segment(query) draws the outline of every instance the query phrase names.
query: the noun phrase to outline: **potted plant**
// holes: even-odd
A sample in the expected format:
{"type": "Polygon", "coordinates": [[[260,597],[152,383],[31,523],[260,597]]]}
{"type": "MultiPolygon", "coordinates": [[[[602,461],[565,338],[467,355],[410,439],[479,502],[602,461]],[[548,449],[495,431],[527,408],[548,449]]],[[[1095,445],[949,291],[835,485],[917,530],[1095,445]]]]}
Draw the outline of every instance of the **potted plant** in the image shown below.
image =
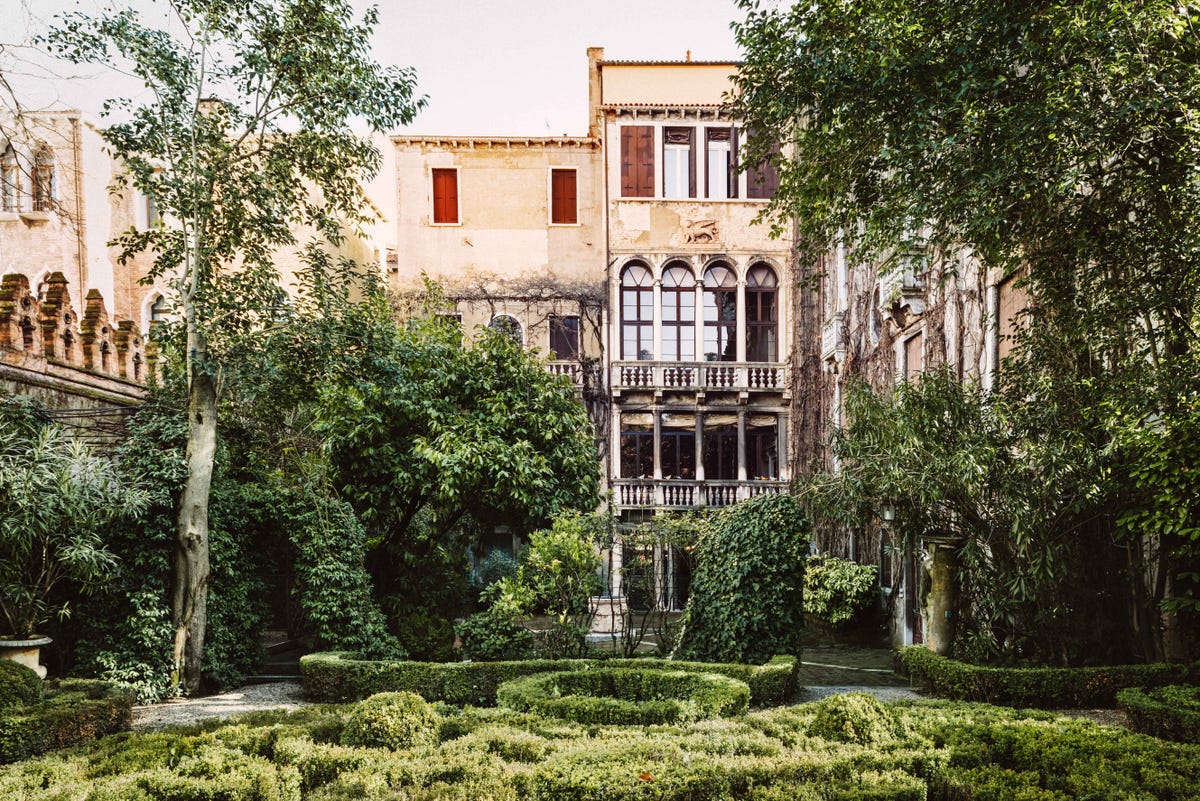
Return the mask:
{"type": "Polygon", "coordinates": [[[140,486],[123,481],[113,462],[96,455],[89,447],[67,435],[29,400],[0,398],[0,612],[9,632],[0,638],[0,657],[17,660],[45,675],[45,668],[38,664],[39,649],[50,642],[39,630],[53,617],[66,617],[70,611],[69,602],[53,594],[61,585],[71,583],[85,593],[112,573],[116,566],[115,556],[104,546],[104,531],[113,521],[124,516],[135,517],[146,507],[147,495],[140,486]]]}

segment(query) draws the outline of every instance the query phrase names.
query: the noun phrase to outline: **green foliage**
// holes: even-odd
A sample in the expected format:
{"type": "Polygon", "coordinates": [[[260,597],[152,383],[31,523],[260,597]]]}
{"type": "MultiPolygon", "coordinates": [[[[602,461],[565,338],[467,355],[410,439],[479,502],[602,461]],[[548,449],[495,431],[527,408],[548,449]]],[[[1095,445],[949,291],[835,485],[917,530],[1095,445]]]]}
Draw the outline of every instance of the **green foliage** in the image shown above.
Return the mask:
{"type": "MultiPolygon", "coordinates": [[[[1120,690],[1116,695],[1117,706],[1125,713],[1129,727],[1135,731],[1180,742],[1200,743],[1200,687],[1171,685],[1152,689],[1145,689],[1133,687],[1120,690]]],[[[1195,672],[1200,673],[1200,665],[1195,672]]]]}
{"type": "Polygon", "coordinates": [[[1052,714],[974,705],[920,702],[887,707],[899,723],[893,740],[873,747],[810,736],[820,706],[802,705],[683,725],[645,727],[582,725],[502,709],[446,711],[440,740],[396,751],[340,744],[351,708],[316,707],[292,713],[273,711],[169,733],[124,734],[91,743],[86,748],[0,768],[0,797],[50,801],[85,794],[94,799],[248,799],[346,801],[410,798],[432,801],[601,799],[683,801],[895,800],[1000,798],[1013,799],[1119,798],[1192,799],[1200,782],[1200,747],[1170,743],[1052,714]]]}
{"type": "Polygon", "coordinates": [[[480,601],[487,606],[484,610],[469,617],[454,627],[461,640],[463,657],[470,660],[490,661],[523,659],[532,656],[534,649],[534,635],[521,622],[528,617],[531,600],[529,590],[520,583],[517,575],[495,582],[485,591],[480,601]]]}
{"type": "Polygon", "coordinates": [[[491,551],[479,560],[476,572],[477,579],[481,592],[485,590],[497,581],[507,578],[516,574],[518,567],[518,561],[508,551],[498,548],[491,551]]]}
{"type": "Polygon", "coordinates": [[[588,598],[599,593],[602,588],[598,573],[600,562],[595,546],[595,518],[569,514],[556,517],[551,528],[530,533],[529,546],[523,552],[516,580],[529,589],[533,611],[566,617],[586,615],[588,608],[588,598]]]}
{"type": "Polygon", "coordinates": [[[417,612],[401,618],[396,622],[398,637],[410,657],[415,660],[439,662],[452,661],[456,656],[454,646],[455,633],[453,621],[441,616],[432,616],[417,612]]]}
{"type": "Polygon", "coordinates": [[[291,539],[296,555],[297,594],[307,623],[318,647],[354,650],[372,658],[399,658],[404,656],[404,648],[387,630],[383,613],[373,597],[371,580],[365,569],[366,533],[349,504],[317,494],[291,521],[291,539]]]}
{"type": "Polygon", "coordinates": [[[810,526],[793,497],[787,495],[763,495],[721,511],[697,548],[696,561],[679,644],[674,655],[679,658],[735,662],[761,662],[775,654],[798,652],[802,620],[804,565],[807,556],[810,526]]]}
{"type": "Polygon", "coordinates": [[[1200,625],[1200,485],[1195,463],[1200,355],[1196,334],[1200,316],[1200,185],[1193,174],[1200,148],[1200,71],[1192,6],[1159,2],[1128,5],[1093,0],[1054,4],[949,1],[899,5],[883,0],[779,5],[741,0],[748,18],[735,29],[746,55],[728,113],[758,133],[741,149],[744,163],[756,163],[776,140],[785,143],[780,190],[771,206],[777,230],[795,223],[802,251],[818,253],[839,241],[858,264],[878,264],[882,272],[935,267],[948,277],[960,257],[976,261],[980,272],[1014,273],[1032,301],[1014,352],[1001,367],[998,393],[1010,406],[1004,420],[1013,438],[1007,450],[1030,475],[1025,487],[1006,479],[1018,472],[1006,467],[995,484],[984,482],[1005,450],[992,442],[992,428],[945,430],[946,444],[925,440],[937,455],[970,454],[953,446],[980,437],[986,446],[978,465],[963,457],[960,474],[941,461],[917,472],[928,489],[941,482],[979,490],[964,505],[992,517],[989,500],[1001,501],[995,536],[1004,539],[998,575],[989,579],[977,553],[970,595],[992,596],[974,614],[984,640],[966,645],[984,658],[996,658],[1012,632],[1016,656],[1067,662],[1114,645],[1126,651],[1105,658],[1184,656],[1200,625]],[[1097,621],[1133,621],[1127,628],[1093,627],[1097,621]],[[1162,612],[1192,614],[1163,627],[1162,612]],[[1071,552],[1077,546],[1088,558],[1080,572],[1071,552]],[[1099,599],[1111,608],[1088,609],[1099,599]],[[1057,654],[1052,642],[1068,638],[1057,654]]]}
{"type": "Polygon", "coordinates": [[[439,726],[439,715],[418,695],[407,692],[389,692],[372,695],[353,707],[342,735],[342,743],[347,745],[396,750],[411,748],[436,742],[439,726]]]}
{"type": "Polygon", "coordinates": [[[320,653],[305,655],[300,662],[306,696],[325,702],[344,702],[360,699],[379,692],[406,691],[418,693],[430,701],[489,706],[496,704],[497,688],[506,681],[538,673],[599,667],[666,670],[717,674],[746,683],[750,690],[750,702],[755,706],[776,706],[787,702],[794,696],[799,659],[794,656],[776,656],[764,665],[748,665],[690,662],[660,659],[550,660],[543,659],[497,662],[428,663],[421,662],[364,660],[347,653],[320,653]]]}
{"type": "Polygon", "coordinates": [[[1068,668],[996,668],[976,666],[937,655],[922,646],[908,646],[900,650],[899,659],[903,671],[937,695],[946,698],[1037,708],[1081,708],[1112,707],[1117,692],[1123,688],[1160,686],[1189,681],[1200,681],[1200,662],[1190,666],[1179,664],[1155,664],[1068,668]]]}
{"type": "Polygon", "coordinates": [[[626,667],[572,670],[535,675],[508,681],[498,688],[497,701],[502,707],[585,724],[622,725],[648,725],[684,723],[707,718],[736,716],[745,713],[750,697],[749,687],[744,682],[721,675],[657,669],[640,669],[626,667]]]}
{"type": "Polygon", "coordinates": [[[831,628],[839,628],[849,624],[872,607],[877,598],[877,585],[878,567],[874,565],[863,565],[828,555],[813,555],[808,558],[804,578],[804,611],[831,628]]]}
{"type": "Polygon", "coordinates": [[[894,741],[902,734],[897,717],[892,710],[872,696],[861,693],[842,693],[816,703],[817,713],[809,729],[809,734],[823,739],[866,746],[878,746],[894,741]]]}
{"type": "MultiPolygon", "coordinates": [[[[50,750],[65,747],[127,729],[131,726],[133,696],[125,690],[106,682],[73,679],[48,682],[44,699],[37,703],[0,710],[0,764],[26,759],[50,750]]],[[[22,797],[8,796],[0,791],[0,797],[22,797]]]]}
{"type": "Polygon", "coordinates": [[[9,659],[0,659],[0,712],[16,707],[31,705],[40,702],[43,697],[43,681],[33,669],[9,659]]]}
{"type": "Polygon", "coordinates": [[[60,585],[72,584],[80,591],[89,592],[111,573],[117,561],[106,541],[111,527],[121,520],[141,516],[147,504],[147,493],[139,481],[122,476],[112,462],[95,454],[84,443],[71,439],[62,428],[49,423],[32,402],[0,398],[0,605],[11,634],[27,639],[53,617],[66,618],[71,612],[70,602],[54,595],[60,585]]]}

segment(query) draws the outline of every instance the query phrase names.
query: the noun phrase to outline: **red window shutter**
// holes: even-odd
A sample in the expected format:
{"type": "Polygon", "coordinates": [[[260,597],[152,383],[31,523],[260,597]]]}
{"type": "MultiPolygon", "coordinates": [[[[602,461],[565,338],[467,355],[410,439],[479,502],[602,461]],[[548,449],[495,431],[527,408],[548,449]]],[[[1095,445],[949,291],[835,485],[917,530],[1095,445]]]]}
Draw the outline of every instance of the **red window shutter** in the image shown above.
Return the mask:
{"type": "Polygon", "coordinates": [[[626,197],[636,196],[635,175],[634,163],[636,157],[635,148],[635,126],[622,126],[621,131],[621,196],[626,197]]]}
{"type": "Polygon", "coordinates": [[[433,169],[433,223],[438,224],[454,224],[459,222],[458,213],[457,171],[453,169],[433,169]]]}
{"type": "Polygon", "coordinates": [[[635,196],[640,197],[654,197],[654,177],[655,167],[653,126],[634,126],[636,132],[637,146],[637,160],[635,196]]]}
{"type": "Polygon", "coordinates": [[[578,222],[577,209],[576,170],[554,169],[551,175],[551,221],[555,224],[574,224],[578,222]]]}

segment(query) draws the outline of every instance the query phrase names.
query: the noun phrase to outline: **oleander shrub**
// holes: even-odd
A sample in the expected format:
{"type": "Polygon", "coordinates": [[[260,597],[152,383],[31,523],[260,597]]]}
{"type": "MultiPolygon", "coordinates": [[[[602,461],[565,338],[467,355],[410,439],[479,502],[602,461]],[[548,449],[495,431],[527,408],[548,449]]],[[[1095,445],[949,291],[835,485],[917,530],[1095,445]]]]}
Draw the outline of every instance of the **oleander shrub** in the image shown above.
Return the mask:
{"type": "Polygon", "coordinates": [[[1191,743],[1200,743],[1200,687],[1171,685],[1153,689],[1129,688],[1118,691],[1116,698],[1118,707],[1126,714],[1130,727],[1135,731],[1166,739],[1191,743]]]}
{"type": "Polygon", "coordinates": [[[47,682],[44,700],[29,705],[12,707],[0,712],[0,763],[12,762],[128,729],[132,721],[133,693],[108,682],[78,679],[47,682]]]}
{"type": "Polygon", "coordinates": [[[43,682],[34,670],[24,665],[8,659],[0,659],[0,711],[37,703],[43,699],[43,682]]]}
{"type": "Polygon", "coordinates": [[[396,691],[415,692],[431,702],[441,701],[460,705],[495,706],[498,686],[509,680],[538,673],[604,666],[714,673],[745,682],[750,687],[750,703],[756,707],[777,706],[788,702],[794,694],[799,661],[796,656],[776,656],[763,665],[728,664],[656,659],[555,660],[441,663],[361,659],[350,653],[331,652],[305,655],[301,660],[301,671],[306,696],[313,700],[327,702],[343,702],[357,700],[379,692],[396,691]]]}
{"type": "Polygon", "coordinates": [[[935,695],[956,700],[975,701],[1019,707],[1064,708],[1114,707],[1118,690],[1130,687],[1152,687],[1200,681],[1200,664],[1142,664],[1095,667],[1060,668],[1004,668],[976,666],[938,655],[921,646],[908,646],[899,650],[898,662],[902,671],[935,695]]]}
{"type": "Polygon", "coordinates": [[[344,745],[384,748],[395,750],[429,744],[436,741],[439,729],[439,716],[421,696],[410,692],[387,692],[373,695],[356,705],[352,710],[342,734],[342,741],[344,745]]]}
{"type": "Polygon", "coordinates": [[[501,685],[496,694],[501,707],[587,724],[624,725],[645,725],[685,723],[700,719],[735,716],[745,712],[749,702],[749,687],[743,682],[722,675],[664,670],[640,670],[633,668],[600,668],[545,673],[512,680],[501,685]]]}
{"type": "Polygon", "coordinates": [[[758,663],[780,653],[798,653],[803,625],[803,584],[811,527],[795,498],[789,495],[762,495],[720,511],[696,547],[696,560],[675,657],[692,660],[758,663]]]}
{"type": "Polygon", "coordinates": [[[843,628],[862,616],[874,605],[878,596],[878,567],[874,565],[864,565],[829,555],[813,555],[808,558],[804,576],[804,611],[826,627],[834,630],[843,628]]]}
{"type": "Polygon", "coordinates": [[[845,693],[829,697],[817,703],[817,713],[808,734],[827,740],[862,745],[879,745],[894,741],[901,733],[898,720],[893,712],[880,701],[872,696],[861,693],[845,693]]]}

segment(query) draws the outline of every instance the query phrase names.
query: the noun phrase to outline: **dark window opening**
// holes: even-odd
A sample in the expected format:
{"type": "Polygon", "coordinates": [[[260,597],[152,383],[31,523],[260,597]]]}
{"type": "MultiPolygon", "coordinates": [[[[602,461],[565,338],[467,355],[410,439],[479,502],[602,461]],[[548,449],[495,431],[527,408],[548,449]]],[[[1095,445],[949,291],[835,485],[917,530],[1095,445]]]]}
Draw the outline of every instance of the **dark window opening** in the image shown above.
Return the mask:
{"type": "Polygon", "coordinates": [[[695,465],[695,431],[663,431],[661,437],[661,450],[662,476],[667,479],[694,479],[696,474],[695,465]]]}
{"type": "Polygon", "coordinates": [[[768,267],[760,264],[753,267],[748,276],[746,293],[747,315],[747,338],[746,361],[767,362],[777,361],[777,298],[775,273],[768,267]]]}
{"type": "Polygon", "coordinates": [[[706,480],[737,480],[737,424],[728,425],[706,426],[703,433],[703,461],[706,480]]]}
{"type": "Polygon", "coordinates": [[[645,265],[635,263],[627,267],[623,273],[621,282],[622,358],[626,360],[649,360],[653,358],[653,282],[651,273],[645,265]]]}
{"type": "Polygon", "coordinates": [[[704,333],[704,356],[707,361],[736,361],[737,294],[736,279],[732,270],[724,266],[714,266],[705,273],[703,297],[704,333]]]}
{"type": "Polygon", "coordinates": [[[652,478],[654,474],[653,441],[653,431],[651,426],[631,423],[622,426],[620,458],[621,478],[652,478]]]}
{"type": "Polygon", "coordinates": [[[764,424],[756,425],[752,422],[748,423],[745,440],[747,477],[751,479],[779,479],[778,440],[777,422],[764,423],[764,424]]]}
{"type": "Polygon", "coordinates": [[[550,350],[554,359],[563,360],[579,360],[579,316],[551,316],[549,322],[550,350]]]}

